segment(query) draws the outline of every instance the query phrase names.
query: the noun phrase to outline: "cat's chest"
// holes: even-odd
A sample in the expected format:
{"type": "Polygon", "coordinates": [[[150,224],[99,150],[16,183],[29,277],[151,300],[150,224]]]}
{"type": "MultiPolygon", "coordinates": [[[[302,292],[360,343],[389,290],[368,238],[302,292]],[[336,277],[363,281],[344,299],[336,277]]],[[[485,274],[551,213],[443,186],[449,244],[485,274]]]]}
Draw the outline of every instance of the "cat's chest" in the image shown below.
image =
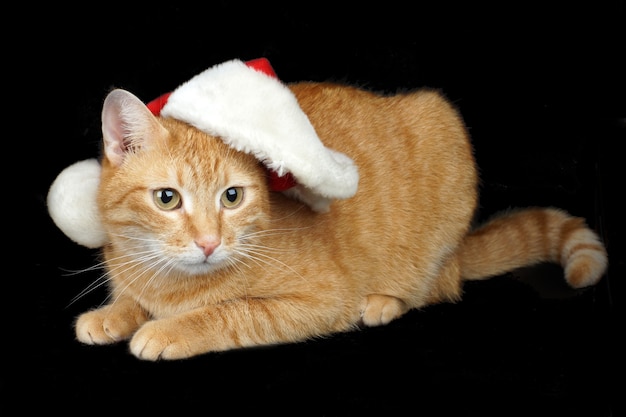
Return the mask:
{"type": "Polygon", "coordinates": [[[199,308],[222,303],[245,296],[246,292],[245,283],[240,282],[235,273],[228,280],[219,277],[193,276],[179,277],[158,277],[147,283],[137,283],[122,285],[118,283],[117,288],[123,292],[131,295],[152,317],[157,319],[176,315],[199,308]]]}

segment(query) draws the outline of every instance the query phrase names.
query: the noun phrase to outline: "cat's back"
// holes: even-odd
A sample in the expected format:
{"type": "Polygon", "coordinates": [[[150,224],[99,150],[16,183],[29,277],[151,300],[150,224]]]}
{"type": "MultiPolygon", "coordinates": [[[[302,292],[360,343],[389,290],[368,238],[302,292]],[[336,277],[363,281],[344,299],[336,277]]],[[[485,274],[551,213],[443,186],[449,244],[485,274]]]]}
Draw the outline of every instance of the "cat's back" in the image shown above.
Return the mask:
{"type": "MultiPolygon", "coordinates": [[[[358,190],[354,197],[333,202],[330,214],[316,221],[316,233],[308,234],[313,250],[320,250],[329,242],[333,242],[332,256],[358,279],[368,276],[387,276],[390,270],[394,270],[396,286],[409,286],[403,297],[421,297],[422,292],[415,285],[414,276],[432,276],[443,258],[455,249],[469,228],[477,201],[477,175],[471,144],[462,119],[455,108],[437,91],[421,90],[393,95],[382,95],[358,88],[328,83],[300,83],[291,86],[302,108],[309,118],[322,142],[329,147],[344,153],[354,160],[359,170],[358,190]]],[[[368,291],[386,293],[387,288],[371,287],[368,291]]],[[[383,285],[381,280],[375,280],[376,285],[383,285]]]]}
{"type": "Polygon", "coordinates": [[[395,188],[402,188],[404,192],[402,197],[405,203],[414,204],[409,196],[419,195],[421,199],[431,196],[444,204],[456,202],[474,208],[476,201],[477,173],[470,139],[461,116],[455,107],[438,91],[425,89],[389,95],[384,95],[356,87],[338,84],[305,82],[291,85],[292,90],[325,145],[344,153],[354,159],[359,169],[360,179],[357,197],[388,192],[397,195],[395,188]]]}
{"type": "Polygon", "coordinates": [[[470,141],[463,120],[456,108],[439,91],[428,89],[415,90],[394,94],[385,95],[357,87],[333,83],[302,82],[290,85],[300,105],[311,121],[322,141],[327,146],[346,153],[361,165],[374,154],[384,159],[399,162],[404,155],[407,163],[416,159],[428,159],[430,164],[447,165],[451,162],[456,163],[454,171],[463,171],[467,174],[474,173],[475,167],[470,141]]]}

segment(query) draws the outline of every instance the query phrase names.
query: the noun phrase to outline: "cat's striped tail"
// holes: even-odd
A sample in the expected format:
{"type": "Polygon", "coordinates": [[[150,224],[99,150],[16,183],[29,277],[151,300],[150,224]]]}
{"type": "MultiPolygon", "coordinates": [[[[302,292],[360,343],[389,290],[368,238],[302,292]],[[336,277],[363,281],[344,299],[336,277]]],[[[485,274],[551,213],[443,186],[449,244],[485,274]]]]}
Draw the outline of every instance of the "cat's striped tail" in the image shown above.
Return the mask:
{"type": "Polygon", "coordinates": [[[586,225],[584,219],[572,216],[561,210],[553,208],[528,208],[503,213],[495,216],[484,224],[470,232],[462,243],[459,253],[461,275],[464,280],[479,280],[499,275],[517,268],[545,262],[559,263],[564,269],[565,279],[572,288],[581,288],[596,284],[603,276],[608,265],[607,252],[598,235],[586,225]]]}

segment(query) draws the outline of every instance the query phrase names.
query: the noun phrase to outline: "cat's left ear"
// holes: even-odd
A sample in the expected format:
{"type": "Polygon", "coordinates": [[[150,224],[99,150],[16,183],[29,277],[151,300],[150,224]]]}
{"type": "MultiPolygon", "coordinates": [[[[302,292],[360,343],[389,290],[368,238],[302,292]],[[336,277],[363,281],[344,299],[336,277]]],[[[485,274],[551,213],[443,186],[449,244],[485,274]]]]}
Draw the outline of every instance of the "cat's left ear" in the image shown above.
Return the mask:
{"type": "Polygon", "coordinates": [[[104,102],[101,116],[104,147],[104,155],[113,166],[120,166],[127,154],[149,145],[148,141],[160,135],[167,135],[166,131],[157,121],[152,113],[141,100],[128,91],[121,89],[115,89],[108,94],[104,102]]]}
{"type": "Polygon", "coordinates": [[[49,213],[57,227],[67,236],[75,242],[89,248],[98,248],[104,246],[108,240],[101,223],[99,212],[96,204],[101,168],[99,162],[95,159],[87,159],[73,164],[64,169],[56,178],[50,187],[47,197],[47,205],[49,213]]]}

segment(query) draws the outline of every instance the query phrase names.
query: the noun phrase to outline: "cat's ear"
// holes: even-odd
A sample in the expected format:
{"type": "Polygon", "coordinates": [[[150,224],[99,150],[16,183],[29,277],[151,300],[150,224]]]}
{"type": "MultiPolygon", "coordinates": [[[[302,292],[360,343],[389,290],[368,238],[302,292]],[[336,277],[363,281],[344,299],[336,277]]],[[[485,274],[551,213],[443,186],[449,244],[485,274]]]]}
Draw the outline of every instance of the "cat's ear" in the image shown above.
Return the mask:
{"type": "Polygon", "coordinates": [[[165,130],[142,101],[131,93],[122,89],[115,89],[108,94],[104,102],[102,112],[102,129],[104,145],[104,155],[113,166],[119,166],[129,152],[134,152],[141,148],[149,145],[150,139],[160,135],[166,134],[165,130]]]}

